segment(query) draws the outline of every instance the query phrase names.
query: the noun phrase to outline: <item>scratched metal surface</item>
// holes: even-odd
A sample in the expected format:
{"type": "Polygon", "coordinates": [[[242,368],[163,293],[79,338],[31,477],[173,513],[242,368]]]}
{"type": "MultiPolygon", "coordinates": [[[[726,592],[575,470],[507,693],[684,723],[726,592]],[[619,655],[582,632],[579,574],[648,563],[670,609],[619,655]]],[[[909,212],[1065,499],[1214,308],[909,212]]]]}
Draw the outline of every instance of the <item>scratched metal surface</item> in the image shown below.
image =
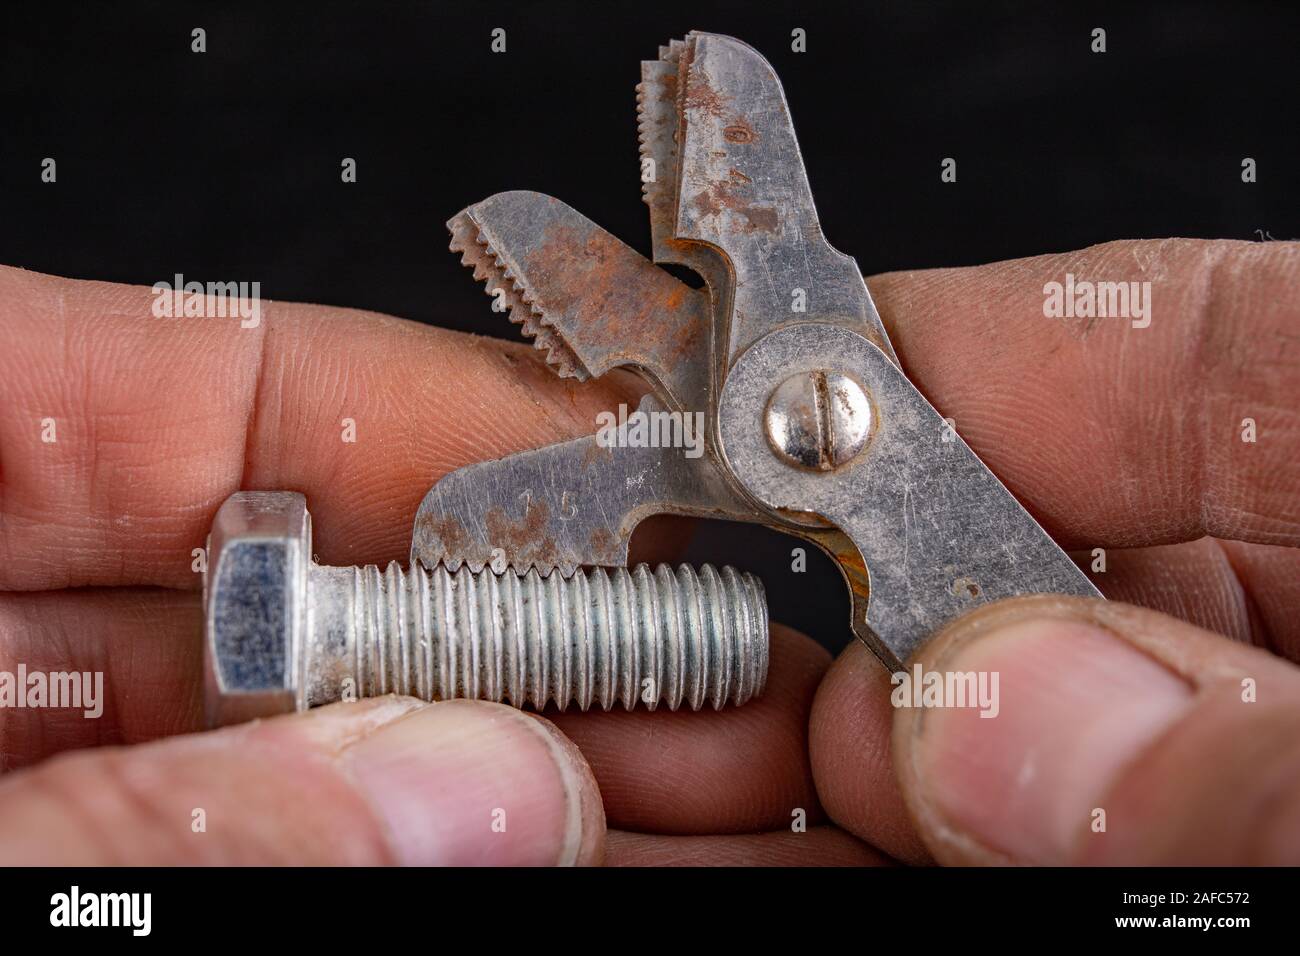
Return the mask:
{"type": "Polygon", "coordinates": [[[655,265],[577,211],[551,196],[529,191],[510,191],[494,195],[460,212],[447,224],[452,236],[451,248],[485,285],[485,291],[509,308],[509,312],[560,376],[585,379],[621,366],[634,367],[654,384],[663,400],[677,410],[702,410],[707,402],[708,338],[712,324],[707,293],[688,286],[655,265]]]}
{"type": "Polygon", "coordinates": [[[722,396],[720,432],[729,463],[748,489],[772,507],[815,511],[843,530],[861,554],[870,580],[866,591],[854,589],[853,630],[890,668],[897,669],[926,638],[952,619],[978,605],[1014,595],[1040,592],[1098,596],[1098,591],[897,368],[876,346],[852,331],[823,325],[775,331],[744,354],[728,378],[722,396]],[[773,379],[827,366],[848,372],[864,386],[875,408],[873,432],[864,456],[830,474],[793,469],[774,455],[764,433],[761,409],[773,379]]]}
{"type": "MultiPolygon", "coordinates": [[[[432,567],[440,561],[455,569],[464,561],[477,571],[489,563],[495,570],[536,568],[544,573],[556,567],[566,576],[579,566],[626,566],[629,540],[637,525],[649,515],[666,513],[735,520],[752,520],[753,508],[736,495],[711,456],[686,457],[679,448],[629,447],[622,438],[603,448],[595,435],[457,469],[436,483],[420,504],[413,527],[411,560],[432,567]]],[[[637,410],[648,413],[666,411],[652,396],[646,396],[637,410]]]]}
{"type": "Polygon", "coordinates": [[[676,179],[674,188],[647,189],[654,248],[672,261],[705,263],[709,293],[692,291],[560,201],[534,192],[502,192],[474,205],[451,219],[452,246],[546,353],[558,375],[584,377],[624,365],[645,374],[660,396],[643,401],[643,412],[709,403],[710,439],[695,460],[674,448],[602,448],[595,436],[470,466],[439,480],[419,507],[412,539],[412,561],[571,573],[580,565],[624,565],[635,524],[653,513],[697,514],[781,526],[821,547],[834,558],[852,595],[852,629],[886,664],[897,668],[933,631],[977,603],[1038,591],[1097,594],[1085,577],[959,438],[944,443],[945,422],[903,375],[856,264],[823,238],[781,83],[761,55],[736,38],[696,33],[661,48],[661,60],[643,64],[639,97],[642,156],[676,179]],[[766,409],[775,386],[793,374],[837,372],[867,388],[862,411],[871,410],[871,435],[864,452],[828,471],[810,471],[776,454],[765,431],[766,409]],[[794,289],[806,296],[806,309],[791,308],[794,289]],[[675,84],[659,64],[676,64],[675,84]],[[676,132],[665,110],[671,96],[676,132]]]}

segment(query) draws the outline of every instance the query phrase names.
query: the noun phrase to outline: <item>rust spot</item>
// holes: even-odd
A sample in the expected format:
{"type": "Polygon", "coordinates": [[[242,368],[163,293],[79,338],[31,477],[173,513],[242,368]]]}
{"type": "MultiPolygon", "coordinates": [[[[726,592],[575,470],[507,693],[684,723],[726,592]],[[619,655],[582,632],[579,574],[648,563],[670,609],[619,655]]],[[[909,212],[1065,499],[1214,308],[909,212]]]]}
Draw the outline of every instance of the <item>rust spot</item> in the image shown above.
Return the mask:
{"type": "Polygon", "coordinates": [[[733,124],[724,128],[723,133],[724,137],[728,142],[736,144],[748,144],[754,142],[758,137],[750,125],[742,118],[738,118],[733,124]]]}
{"type": "Polygon", "coordinates": [[[585,469],[605,461],[612,459],[613,449],[609,447],[605,447],[593,440],[584,453],[582,460],[582,467],[585,469]]]}
{"type": "Polygon", "coordinates": [[[823,530],[804,528],[795,533],[799,536],[818,544],[836,561],[845,577],[850,589],[862,607],[866,608],[870,593],[870,585],[868,571],[860,553],[847,536],[837,529],[831,528],[823,530]]]}
{"type": "Polygon", "coordinates": [[[753,180],[738,170],[733,168],[729,170],[729,177],[735,182],[747,184],[752,184],[753,180]]]}
{"type": "Polygon", "coordinates": [[[659,88],[659,101],[670,102],[675,104],[677,97],[677,93],[678,77],[676,73],[669,73],[662,76],[662,81],[658,84],[659,88]]]}
{"type": "Polygon", "coordinates": [[[776,210],[772,207],[753,205],[740,193],[749,182],[741,173],[739,180],[734,177],[729,181],[716,183],[692,197],[692,202],[703,217],[719,216],[726,210],[733,212],[744,219],[744,226],[737,231],[731,223],[733,231],[751,232],[758,231],[774,233],[778,230],[779,222],[776,210]]]}
{"type": "Polygon", "coordinates": [[[747,219],[747,232],[756,230],[775,234],[779,226],[776,210],[770,207],[762,207],[750,206],[738,210],[747,219]]]}
{"type": "Polygon", "coordinates": [[[721,187],[704,190],[698,193],[692,198],[692,202],[703,217],[718,216],[724,210],[716,195],[721,187]]]}
{"type": "Polygon", "coordinates": [[[485,516],[487,539],[492,547],[502,549],[508,561],[517,566],[533,563],[549,566],[558,563],[558,551],[554,538],[546,533],[548,529],[549,509],[545,504],[529,498],[523,517],[519,519],[511,519],[500,507],[491,509],[485,516]]]}
{"type": "Polygon", "coordinates": [[[465,554],[470,539],[462,524],[450,515],[437,515],[421,512],[417,514],[415,530],[416,536],[438,541],[448,556],[459,557],[465,554]]]}
{"type": "Polygon", "coordinates": [[[703,70],[697,69],[692,65],[688,74],[685,104],[687,110],[700,111],[714,117],[722,117],[727,110],[727,103],[730,98],[713,89],[710,78],[703,70]]]}
{"type": "Polygon", "coordinates": [[[593,529],[589,537],[589,543],[592,559],[595,563],[611,565],[618,564],[621,556],[618,538],[608,529],[604,527],[598,527],[593,529]]]}
{"type": "Polygon", "coordinates": [[[623,362],[644,365],[659,375],[668,375],[681,358],[707,341],[709,315],[706,295],[682,283],[594,224],[573,225],[556,224],[544,233],[540,245],[528,255],[524,270],[533,286],[547,289],[547,301],[538,303],[580,361],[596,365],[592,373],[603,372],[608,365],[623,362]]]}

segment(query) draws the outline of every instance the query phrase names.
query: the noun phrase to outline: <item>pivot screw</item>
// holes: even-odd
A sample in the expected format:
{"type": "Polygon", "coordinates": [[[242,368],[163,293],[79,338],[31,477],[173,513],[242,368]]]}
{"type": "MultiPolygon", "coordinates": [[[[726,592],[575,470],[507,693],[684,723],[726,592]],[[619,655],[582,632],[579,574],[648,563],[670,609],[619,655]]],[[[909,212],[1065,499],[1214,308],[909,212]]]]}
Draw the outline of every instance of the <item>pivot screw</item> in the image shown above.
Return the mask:
{"type": "Polygon", "coordinates": [[[772,393],[765,412],[765,424],[768,440],[776,451],[789,463],[811,470],[828,471],[852,461],[864,448],[870,436],[872,421],[872,406],[866,392],[858,382],[843,373],[816,370],[795,375],[782,382],[772,393]]]}

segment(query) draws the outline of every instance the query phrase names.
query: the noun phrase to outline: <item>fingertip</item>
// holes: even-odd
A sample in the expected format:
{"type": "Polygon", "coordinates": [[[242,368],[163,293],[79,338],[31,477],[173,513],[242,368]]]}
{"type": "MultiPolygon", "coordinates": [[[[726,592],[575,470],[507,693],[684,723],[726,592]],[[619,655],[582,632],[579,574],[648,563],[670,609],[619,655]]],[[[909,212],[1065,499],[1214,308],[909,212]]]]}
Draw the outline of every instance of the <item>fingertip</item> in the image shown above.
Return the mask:
{"type": "Polygon", "coordinates": [[[831,665],[816,692],[809,723],[810,760],[819,799],[830,818],[841,827],[904,862],[919,864],[932,862],[909,817],[894,771],[890,731],[894,713],[889,703],[889,674],[865,646],[855,639],[831,665]]]}
{"type": "Polygon", "coordinates": [[[1276,708],[1244,706],[1237,675],[1251,670],[1272,688],[1295,684],[1290,665],[1163,615],[1115,603],[1056,597],[1034,597],[1001,602],[961,619],[926,645],[912,662],[902,689],[934,683],[935,698],[904,692],[892,737],[904,796],[927,845],[940,862],[1060,864],[1087,862],[1232,862],[1257,857],[1248,795],[1257,783],[1269,791],[1277,774],[1256,772],[1233,800],[1220,782],[1228,767],[1244,762],[1243,751],[1284,753],[1289,734],[1278,729],[1296,718],[1276,708]],[[947,699],[959,682],[981,688],[979,703],[947,699]]]}
{"type": "Polygon", "coordinates": [[[551,749],[565,786],[568,814],[565,845],[559,860],[560,865],[590,866],[603,864],[605,853],[606,823],[601,794],[593,772],[577,745],[557,728],[552,722],[537,714],[518,712],[541,730],[545,742],[551,749]]]}
{"type": "Polygon", "coordinates": [[[410,698],[386,697],[346,703],[133,747],[95,749],[59,757],[0,780],[0,860],[9,864],[116,865],[547,865],[601,862],[605,824],[593,779],[577,751],[538,720],[506,706],[471,700],[428,704],[410,698]]]}
{"type": "Polygon", "coordinates": [[[421,706],[350,744],[343,756],[343,764],[384,825],[395,861],[407,865],[566,865],[599,863],[603,856],[604,819],[594,778],[578,750],[547,722],[502,704],[456,700],[421,706]]]}

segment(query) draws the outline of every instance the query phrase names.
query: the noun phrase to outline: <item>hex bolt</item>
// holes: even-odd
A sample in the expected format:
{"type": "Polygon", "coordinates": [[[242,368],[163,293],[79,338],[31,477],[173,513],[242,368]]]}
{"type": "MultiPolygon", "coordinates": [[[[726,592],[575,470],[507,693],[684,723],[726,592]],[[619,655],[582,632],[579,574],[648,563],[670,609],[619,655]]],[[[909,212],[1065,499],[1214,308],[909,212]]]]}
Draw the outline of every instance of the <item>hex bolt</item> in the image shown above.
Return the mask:
{"type": "Polygon", "coordinates": [[[794,375],[786,379],[772,392],[765,411],[764,422],[769,442],[788,463],[811,470],[829,471],[855,459],[865,446],[870,436],[873,413],[871,402],[862,386],[852,378],[841,373],[816,370],[794,375]]]}
{"type": "Polygon", "coordinates": [[[728,568],[598,568],[570,575],[460,568],[328,567],[312,562],[310,520],[302,494],[240,491],[221,505],[209,541],[209,573],[205,580],[207,715],[212,726],[348,699],[398,693],[430,700],[469,698],[543,707],[549,702],[581,708],[666,704],[669,709],[742,704],[763,691],[768,665],[767,609],[762,585],[755,576],[728,568]]]}

